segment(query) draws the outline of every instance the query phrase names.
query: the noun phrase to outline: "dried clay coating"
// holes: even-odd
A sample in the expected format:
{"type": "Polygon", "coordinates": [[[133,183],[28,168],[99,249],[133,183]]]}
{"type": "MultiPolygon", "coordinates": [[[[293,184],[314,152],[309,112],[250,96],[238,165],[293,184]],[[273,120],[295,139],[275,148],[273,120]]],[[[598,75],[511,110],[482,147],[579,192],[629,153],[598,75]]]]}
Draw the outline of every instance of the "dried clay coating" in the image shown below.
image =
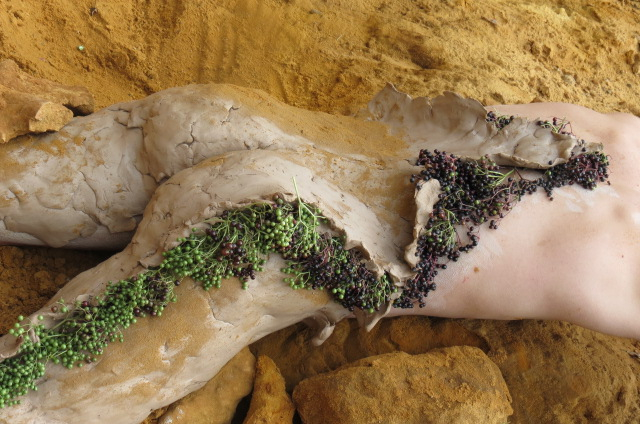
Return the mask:
{"type": "MultiPolygon", "coordinates": [[[[371,100],[369,119],[346,118],[304,111],[285,105],[260,92],[223,85],[196,85],[165,90],[138,101],[117,104],[86,117],[76,118],[59,132],[40,136],[22,137],[0,147],[0,243],[101,248],[119,248],[125,246],[140,219],[143,210],[157,186],[176,173],[215,155],[237,150],[294,150],[311,146],[365,160],[376,158],[410,160],[420,148],[442,149],[473,159],[487,154],[499,163],[542,168],[566,161],[572,150],[582,147],[576,138],[555,133],[522,119],[517,119],[501,131],[485,121],[486,113],[479,102],[448,93],[433,100],[422,98],[412,99],[389,85],[371,100]]],[[[590,151],[598,146],[587,146],[590,151]]]]}
{"type": "MultiPolygon", "coordinates": [[[[187,234],[191,228],[224,210],[268,199],[275,193],[282,193],[290,200],[294,200],[293,181],[295,177],[302,200],[318,206],[330,220],[335,231],[343,231],[347,237],[347,247],[357,247],[363,251],[371,269],[380,273],[387,272],[399,283],[412,273],[404,260],[404,250],[414,237],[411,226],[416,210],[424,210],[437,201],[438,190],[420,192],[418,208],[408,178],[415,169],[412,164],[418,150],[439,142],[437,138],[413,139],[411,122],[407,128],[399,126],[397,117],[380,106],[387,106],[390,112],[404,106],[409,114],[418,113],[437,122],[440,112],[460,107],[456,116],[471,116],[462,120],[451,120],[431,131],[435,134],[447,127],[461,132],[452,139],[464,145],[477,141],[474,151],[486,154],[481,146],[493,146],[489,139],[505,137],[484,124],[479,105],[449,93],[432,104],[422,99],[411,100],[388,86],[372,103],[373,116],[383,120],[403,139],[404,147],[391,157],[343,154],[336,145],[324,151],[317,148],[322,137],[316,133],[311,140],[296,140],[294,148],[280,151],[253,150],[232,152],[212,158],[178,173],[157,189],[130,244],[120,253],[69,282],[54,299],[83,299],[103,291],[107,282],[131,277],[160,261],[162,252],[176,245],[176,239],[187,234]]],[[[221,289],[205,292],[194,283],[182,284],[178,293],[181,300],[160,319],[144,319],[127,330],[125,345],[110,345],[101,360],[82,369],[68,370],[54,366],[49,368],[39,391],[23,396],[21,405],[0,410],[0,423],[99,423],[103,422],[136,423],[144,419],[148,411],[170,403],[199,388],[244,346],[276,330],[305,319],[311,319],[325,326],[323,337],[329,335],[331,325],[348,315],[348,311],[330,300],[324,292],[291,290],[282,280],[282,259],[272,254],[265,268],[244,292],[235,281],[227,281],[221,289]]],[[[523,159],[513,152],[534,151],[540,159],[550,157],[548,150],[558,147],[551,141],[538,144],[538,140],[556,137],[530,135],[517,143],[507,143],[508,149],[491,153],[517,162],[523,159]],[[537,148],[525,148],[526,143],[535,143],[537,148]]],[[[0,340],[0,351],[10,355],[16,339],[7,335],[0,340]]],[[[383,309],[380,314],[360,317],[370,325],[384,313],[383,309]]],[[[29,318],[45,313],[49,324],[56,318],[45,308],[29,318]]],[[[177,169],[166,169],[155,175],[161,180],[177,169]]],[[[376,150],[374,140],[369,148],[376,150]]],[[[380,124],[369,122],[362,126],[380,124]]],[[[269,121],[271,128],[279,128],[269,121]]]]}

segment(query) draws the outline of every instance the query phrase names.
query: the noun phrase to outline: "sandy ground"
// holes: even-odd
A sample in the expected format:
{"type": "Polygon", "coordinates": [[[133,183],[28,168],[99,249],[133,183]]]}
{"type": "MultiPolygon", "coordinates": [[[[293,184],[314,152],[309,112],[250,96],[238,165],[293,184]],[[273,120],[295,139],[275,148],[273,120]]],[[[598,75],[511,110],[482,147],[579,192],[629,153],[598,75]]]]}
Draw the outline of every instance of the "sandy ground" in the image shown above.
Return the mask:
{"type": "MultiPolygon", "coordinates": [[[[11,58],[32,75],[68,84],[86,86],[95,96],[98,107],[138,98],[165,88],[193,83],[223,82],[261,89],[294,106],[337,114],[353,114],[388,81],[410,94],[434,96],[448,89],[475,98],[486,104],[558,101],[578,103],[600,111],[624,111],[640,115],[640,1],[512,0],[445,1],[417,0],[145,0],[43,0],[35,2],[0,0],[0,59],[11,58]]],[[[35,310],[72,276],[104,259],[104,254],[0,247],[0,334],[4,333],[18,314],[35,310]]]]}
{"type": "Polygon", "coordinates": [[[95,95],[99,106],[140,97],[165,88],[197,82],[224,82],[263,89],[290,104],[325,112],[348,113],[359,107],[389,80],[408,93],[433,96],[450,89],[487,103],[503,103],[541,101],[565,101],[578,103],[600,110],[622,110],[640,113],[640,94],[636,88],[640,67],[639,31],[640,3],[636,0],[591,2],[538,0],[530,1],[488,0],[471,1],[357,0],[171,0],[167,1],[101,0],[44,0],[37,2],[3,0],[0,15],[0,58],[11,58],[36,76],[88,87],[95,95]]]}

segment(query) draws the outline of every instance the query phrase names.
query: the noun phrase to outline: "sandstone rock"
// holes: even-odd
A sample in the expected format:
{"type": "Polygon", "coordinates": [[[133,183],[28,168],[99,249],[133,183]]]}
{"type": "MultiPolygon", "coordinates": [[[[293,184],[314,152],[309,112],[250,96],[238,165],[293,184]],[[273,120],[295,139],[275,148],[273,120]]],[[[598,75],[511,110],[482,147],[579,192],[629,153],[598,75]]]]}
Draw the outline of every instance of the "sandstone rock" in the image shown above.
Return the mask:
{"type": "Polygon", "coordinates": [[[287,328],[263,338],[251,346],[252,351],[256,356],[266,355],[273,359],[286,381],[288,390],[292,390],[303,379],[333,370],[348,363],[370,356],[399,351],[415,354],[425,353],[435,348],[463,345],[478,347],[487,351],[487,345],[485,340],[462,326],[459,320],[426,319],[422,317],[401,317],[381,321],[370,331],[366,331],[354,320],[342,321],[337,324],[331,337],[319,346],[313,346],[309,341],[314,335],[314,330],[301,324],[287,328]]]}
{"type": "Polygon", "coordinates": [[[33,77],[21,71],[15,62],[7,59],[0,62],[0,142],[4,143],[17,136],[32,133],[39,133],[49,131],[57,131],[72,119],[75,113],[84,115],[94,112],[94,102],[93,97],[85,87],[63,85],[50,81],[33,77]]]}
{"type": "Polygon", "coordinates": [[[285,389],[285,381],[273,360],[266,356],[260,356],[257,361],[256,368],[256,377],[249,411],[243,424],[269,424],[276,423],[283,424],[292,422],[295,411],[294,405],[285,389]]]}
{"type": "Polygon", "coordinates": [[[509,422],[516,423],[556,423],[597,422],[610,423],[635,422],[640,411],[640,400],[637,396],[640,362],[630,357],[627,351],[639,350],[640,344],[632,340],[605,335],[563,322],[526,320],[518,321],[450,320],[416,317],[400,317],[381,321],[369,334],[352,321],[338,323],[333,335],[319,348],[308,343],[313,333],[299,325],[287,328],[266,337],[250,346],[255,355],[268,354],[276,363],[287,381],[288,387],[292,387],[305,378],[335,369],[346,363],[366,356],[399,350],[415,354],[425,353],[434,348],[457,345],[478,346],[498,365],[510,391],[514,413],[509,422]]]}
{"type": "Polygon", "coordinates": [[[504,423],[512,411],[510,394],[497,366],[478,348],[461,346],[434,350],[428,353],[414,356],[400,352],[366,358],[347,365],[335,371],[304,380],[294,389],[293,397],[304,424],[357,423],[407,424],[412,423],[504,423]]]}
{"type": "Polygon", "coordinates": [[[255,358],[247,347],[241,351],[223,367],[221,371],[203,387],[171,405],[158,419],[149,419],[143,424],[227,424],[231,422],[237,406],[241,399],[250,393],[254,377],[255,367],[255,358]]]}
{"type": "Polygon", "coordinates": [[[629,356],[627,351],[637,348],[638,341],[610,336],[559,321],[486,321],[464,320],[463,326],[484,339],[489,347],[487,354],[499,367],[512,395],[514,412],[510,423],[626,423],[637,422],[640,411],[640,401],[638,394],[640,363],[629,356]]]}

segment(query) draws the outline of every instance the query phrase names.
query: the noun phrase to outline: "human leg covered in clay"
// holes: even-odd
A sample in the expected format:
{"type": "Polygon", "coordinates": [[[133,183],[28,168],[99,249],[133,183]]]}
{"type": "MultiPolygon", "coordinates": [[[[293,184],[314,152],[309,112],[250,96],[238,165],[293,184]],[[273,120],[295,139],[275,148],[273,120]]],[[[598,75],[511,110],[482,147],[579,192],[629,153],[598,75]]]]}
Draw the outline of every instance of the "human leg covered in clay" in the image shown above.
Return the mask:
{"type": "Polygon", "coordinates": [[[72,248],[121,249],[128,243],[147,203],[158,185],[182,169],[188,168],[211,156],[234,150],[294,148],[307,142],[303,137],[284,132],[269,120],[262,118],[257,106],[272,99],[262,93],[237,87],[211,85],[182,87],[167,90],[140,100],[113,105],[88,116],[75,118],[59,132],[18,138],[9,143],[0,145],[0,160],[3,164],[0,185],[0,244],[64,246],[72,248]]]}
{"type": "MultiPolygon", "coordinates": [[[[589,112],[588,122],[600,122],[590,141],[602,141],[611,159],[611,186],[604,185],[591,192],[575,186],[555,190],[553,203],[542,193],[526,196],[502,221],[497,231],[481,228],[479,246],[438,272],[438,289],[429,293],[424,308],[402,309],[381,307],[378,314],[357,313],[370,323],[383,314],[395,315],[404,313],[492,319],[536,318],[562,319],[610,333],[637,337],[638,299],[633,245],[637,206],[631,155],[625,160],[637,123],[628,116],[611,117],[589,112]],[[610,129],[613,138],[597,137],[610,129]]],[[[408,180],[415,171],[415,151],[430,145],[414,140],[409,130],[394,137],[373,139],[356,157],[312,148],[277,152],[232,152],[212,159],[172,177],[157,191],[131,244],[120,254],[71,281],[56,298],[74,299],[99,294],[107,282],[130,277],[160,263],[163,252],[178,244],[177,239],[225,209],[261,200],[268,201],[278,192],[290,201],[299,198],[320,208],[331,221],[334,233],[345,233],[347,246],[359,249],[368,268],[376,273],[388,275],[399,288],[412,271],[405,261],[405,247],[411,243],[415,209],[414,186],[408,180]]],[[[181,299],[160,318],[145,318],[125,332],[125,345],[108,347],[98,362],[86,365],[92,372],[51,367],[38,392],[30,392],[20,405],[0,411],[0,420],[15,423],[20,416],[28,422],[136,422],[151,409],[168,403],[203,384],[238,350],[264,334],[312,316],[329,325],[350,312],[328,298],[326,292],[291,290],[283,281],[282,262],[274,255],[244,292],[234,279],[224,282],[222,288],[205,292],[189,279],[176,290],[181,299]],[[118,416],[123,410],[130,414],[130,421],[118,416]],[[103,392],[87,389],[104,385],[103,392]]],[[[541,149],[544,160],[567,159],[578,144],[569,144],[565,149],[541,149]]],[[[569,138],[542,131],[531,142],[545,137],[564,142],[569,138]]],[[[571,119],[572,107],[564,106],[552,114],[571,119]]],[[[514,154],[519,145],[500,152],[499,159],[514,154]]],[[[7,349],[16,341],[11,335],[1,339],[7,349]]],[[[52,323],[51,303],[41,313],[52,323]]],[[[485,123],[470,120],[470,128],[486,128],[485,123]]],[[[454,141],[463,140],[468,131],[461,131],[454,141]]],[[[496,136],[509,138],[508,129],[496,136]]],[[[572,129],[578,133],[579,118],[572,129]]],[[[377,130],[385,127],[372,123],[377,130]]]]}
{"type": "Polygon", "coordinates": [[[321,149],[374,161],[388,157],[412,161],[420,148],[444,148],[471,157],[506,155],[507,163],[526,165],[566,159],[573,144],[571,140],[548,131],[540,133],[535,125],[522,122],[514,123],[508,137],[484,120],[485,111],[478,102],[448,94],[432,101],[422,98],[413,100],[389,86],[373,99],[365,118],[341,117],[303,110],[286,105],[259,91],[226,85],[196,85],[165,90],[140,100],[113,105],[89,116],[76,118],[59,132],[22,138],[0,146],[0,160],[3,164],[0,184],[0,244],[11,244],[103,249],[121,249],[129,241],[145,206],[158,185],[176,173],[215,155],[237,150],[294,150],[311,146],[321,149]],[[534,136],[545,146],[542,156],[517,150],[522,141],[534,136]]]}
{"type": "MultiPolygon", "coordinates": [[[[350,314],[323,291],[295,291],[283,283],[285,261],[277,255],[272,255],[256,277],[244,291],[237,279],[228,279],[220,288],[207,291],[188,277],[174,290],[179,299],[176,305],[170,305],[161,318],[144,318],[127,330],[124,344],[114,343],[106,348],[99,361],[84,364],[82,369],[68,370],[61,366],[54,366],[38,385],[39,391],[31,391],[21,399],[21,404],[0,410],[0,423],[25,424],[52,423],[139,423],[153,410],[172,402],[199,388],[217,373],[223,365],[245,346],[272,332],[305,319],[331,325],[350,314]]],[[[188,236],[192,227],[201,228],[205,220],[219,215],[223,210],[270,201],[274,192],[293,199],[294,188],[285,168],[295,172],[302,195],[314,200],[331,199],[337,226],[341,214],[351,214],[350,207],[358,207],[357,200],[344,198],[334,186],[315,177],[305,168],[275,156],[252,160],[250,153],[224,156],[179,173],[160,187],[147,208],[136,235],[126,249],[95,268],[81,274],[66,285],[49,304],[27,320],[53,326],[69,315],[63,312],[61,298],[72,304],[77,300],[97,305],[96,297],[103,293],[109,281],[117,281],[139,274],[147,267],[154,267],[162,263],[162,252],[174,247],[178,238],[188,236]],[[236,184],[224,184],[233,175],[236,184]]],[[[373,214],[360,204],[359,219],[369,227],[380,225],[373,214]]],[[[16,337],[6,335],[1,341],[5,353],[14,347],[16,337]]]]}

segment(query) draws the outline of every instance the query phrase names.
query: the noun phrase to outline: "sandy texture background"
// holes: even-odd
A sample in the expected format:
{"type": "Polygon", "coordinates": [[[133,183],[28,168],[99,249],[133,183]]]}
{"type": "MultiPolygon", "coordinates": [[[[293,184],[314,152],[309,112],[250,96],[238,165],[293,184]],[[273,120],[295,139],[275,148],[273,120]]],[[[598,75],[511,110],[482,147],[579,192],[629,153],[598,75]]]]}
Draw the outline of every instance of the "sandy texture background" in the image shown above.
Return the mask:
{"type": "MultiPolygon", "coordinates": [[[[510,1],[506,0],[451,1],[379,0],[43,0],[36,2],[0,0],[0,59],[13,59],[23,70],[35,76],[67,84],[85,86],[95,95],[97,107],[145,96],[162,89],[192,83],[221,82],[261,89],[292,105],[337,114],[353,114],[389,81],[411,95],[435,96],[449,89],[487,104],[557,101],[578,103],[600,111],[624,111],[640,115],[640,2],[636,0],[591,1],[569,0],[510,1]]],[[[510,422],[633,422],[638,412],[638,362],[623,352],[640,348],[635,342],[603,336],[561,323],[440,321],[408,325],[389,323],[391,346],[415,353],[444,345],[467,344],[480,346],[499,365],[512,394],[515,413],[510,422]],[[408,342],[421,325],[433,333],[431,341],[418,348],[408,342]],[[566,373],[564,386],[553,385],[542,376],[551,372],[566,373]],[[584,360],[598,359],[584,370],[584,360]]],[[[17,315],[35,310],[72,276],[106,258],[106,253],[56,251],[51,249],[0,247],[0,334],[5,333],[17,315]]],[[[345,322],[337,333],[343,337],[344,362],[391,349],[372,345],[371,338],[345,322]]],[[[287,357],[268,343],[254,349],[269,353],[282,369],[287,363],[287,357]]],[[[295,338],[294,332],[274,336],[274,346],[295,338]]],[[[302,378],[283,371],[289,385],[302,378]]],[[[297,358],[316,355],[320,353],[298,353],[297,358]]],[[[327,369],[340,365],[324,362],[327,369]]]]}
{"type": "Polygon", "coordinates": [[[290,104],[304,108],[344,114],[358,109],[389,80],[407,94],[432,96],[451,89],[487,104],[540,101],[565,101],[578,103],[600,110],[622,110],[640,113],[640,94],[635,88],[640,70],[639,31],[640,2],[636,0],[595,2],[538,0],[530,1],[486,0],[473,1],[299,0],[145,0],[43,0],[35,3],[16,0],[3,0],[0,16],[0,57],[13,59],[35,76],[87,87],[95,94],[98,107],[143,96],[168,87],[192,83],[223,82],[262,89],[290,104]]]}

